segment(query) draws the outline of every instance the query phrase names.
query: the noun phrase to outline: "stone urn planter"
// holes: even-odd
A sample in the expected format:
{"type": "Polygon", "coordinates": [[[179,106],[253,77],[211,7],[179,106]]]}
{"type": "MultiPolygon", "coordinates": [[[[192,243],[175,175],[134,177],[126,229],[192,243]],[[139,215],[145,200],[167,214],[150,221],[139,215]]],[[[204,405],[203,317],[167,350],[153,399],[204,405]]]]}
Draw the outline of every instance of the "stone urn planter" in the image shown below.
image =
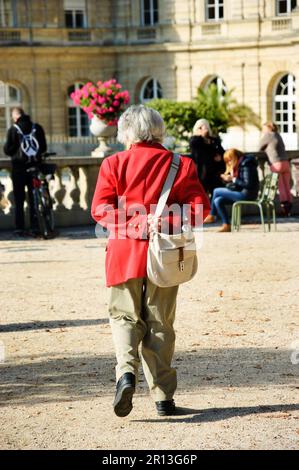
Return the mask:
{"type": "Polygon", "coordinates": [[[109,155],[113,153],[113,149],[108,145],[108,139],[116,136],[117,132],[117,126],[108,126],[105,122],[101,120],[95,115],[91,120],[90,129],[91,133],[98,138],[99,145],[91,154],[92,157],[98,157],[102,158],[109,155]]]}

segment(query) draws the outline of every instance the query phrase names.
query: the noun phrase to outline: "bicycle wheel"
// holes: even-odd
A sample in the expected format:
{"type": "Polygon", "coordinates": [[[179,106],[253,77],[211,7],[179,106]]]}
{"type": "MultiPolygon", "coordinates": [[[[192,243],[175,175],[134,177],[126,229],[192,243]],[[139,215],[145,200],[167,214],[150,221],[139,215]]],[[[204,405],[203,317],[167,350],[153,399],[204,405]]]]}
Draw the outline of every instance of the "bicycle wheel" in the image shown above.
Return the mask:
{"type": "Polygon", "coordinates": [[[38,201],[37,208],[38,206],[37,214],[39,229],[41,234],[43,238],[47,239],[52,237],[54,232],[54,217],[52,207],[52,201],[49,193],[46,188],[41,188],[38,194],[38,201]]]}

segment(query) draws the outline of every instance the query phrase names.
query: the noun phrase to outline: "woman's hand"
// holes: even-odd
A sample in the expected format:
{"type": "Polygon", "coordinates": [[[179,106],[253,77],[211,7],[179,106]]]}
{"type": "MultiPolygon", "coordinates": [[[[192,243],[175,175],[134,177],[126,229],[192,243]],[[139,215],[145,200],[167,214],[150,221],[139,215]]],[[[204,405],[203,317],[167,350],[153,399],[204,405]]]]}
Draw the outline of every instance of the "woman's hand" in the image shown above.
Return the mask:
{"type": "Polygon", "coordinates": [[[228,183],[232,181],[233,179],[231,175],[229,175],[221,174],[220,176],[224,182],[228,183]]]}

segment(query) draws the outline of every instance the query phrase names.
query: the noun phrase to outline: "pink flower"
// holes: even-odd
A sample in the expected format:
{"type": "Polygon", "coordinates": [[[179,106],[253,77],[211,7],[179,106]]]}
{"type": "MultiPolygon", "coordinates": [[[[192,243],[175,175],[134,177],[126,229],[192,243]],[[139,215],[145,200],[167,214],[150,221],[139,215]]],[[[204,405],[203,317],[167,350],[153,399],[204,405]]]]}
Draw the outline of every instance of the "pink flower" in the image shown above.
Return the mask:
{"type": "Polygon", "coordinates": [[[119,113],[124,110],[124,105],[130,102],[130,98],[128,90],[120,91],[122,87],[114,78],[104,82],[98,81],[95,86],[92,82],[88,82],[79,89],[70,94],[70,97],[76,106],[80,106],[88,115],[89,119],[95,114],[110,125],[116,125],[117,123],[119,113]]]}

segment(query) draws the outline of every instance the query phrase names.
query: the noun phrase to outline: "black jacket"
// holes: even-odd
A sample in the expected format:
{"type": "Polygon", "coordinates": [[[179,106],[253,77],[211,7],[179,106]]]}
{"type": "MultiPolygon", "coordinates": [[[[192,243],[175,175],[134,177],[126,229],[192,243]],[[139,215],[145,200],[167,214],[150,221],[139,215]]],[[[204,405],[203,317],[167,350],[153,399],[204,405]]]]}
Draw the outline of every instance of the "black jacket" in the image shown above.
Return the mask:
{"type": "Polygon", "coordinates": [[[190,140],[190,146],[192,158],[197,166],[199,179],[200,179],[206,189],[210,189],[210,186],[215,187],[220,186],[222,182],[220,176],[225,170],[225,164],[223,160],[219,161],[215,161],[215,156],[219,155],[223,158],[224,150],[221,144],[221,140],[217,137],[209,137],[210,143],[209,143],[201,136],[193,136],[190,140]]]}
{"type": "MultiPolygon", "coordinates": [[[[13,169],[20,170],[25,170],[28,166],[28,160],[26,155],[22,151],[20,147],[21,143],[21,137],[18,133],[17,129],[12,125],[9,129],[7,133],[7,137],[6,142],[4,146],[4,150],[5,154],[11,157],[13,169]]],[[[37,158],[38,160],[42,153],[46,152],[47,148],[46,140],[44,130],[39,124],[35,124],[36,130],[35,136],[39,144],[39,152],[37,158]]],[[[33,124],[29,115],[23,115],[18,119],[17,124],[21,129],[24,134],[28,134],[31,132],[33,124]]]]}
{"type": "Polygon", "coordinates": [[[246,197],[246,199],[255,200],[257,197],[259,189],[259,182],[257,169],[258,163],[255,157],[249,155],[243,157],[239,164],[238,171],[238,175],[234,183],[228,183],[227,187],[232,190],[242,192],[246,197]]]}

